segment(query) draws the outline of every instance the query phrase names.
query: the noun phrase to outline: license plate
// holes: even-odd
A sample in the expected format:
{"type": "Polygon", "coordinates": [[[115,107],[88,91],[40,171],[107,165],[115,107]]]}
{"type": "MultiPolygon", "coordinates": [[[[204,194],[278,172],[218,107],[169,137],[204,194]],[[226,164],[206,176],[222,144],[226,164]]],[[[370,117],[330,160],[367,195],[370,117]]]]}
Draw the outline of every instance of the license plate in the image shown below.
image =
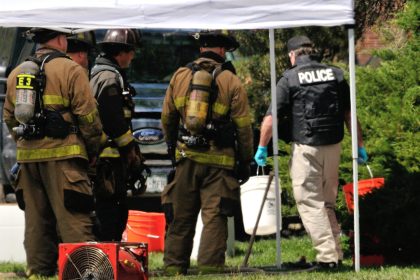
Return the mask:
{"type": "Polygon", "coordinates": [[[167,179],[166,174],[153,174],[149,177],[148,177],[146,182],[147,186],[146,192],[151,193],[158,193],[162,192],[167,183],[167,179]]]}

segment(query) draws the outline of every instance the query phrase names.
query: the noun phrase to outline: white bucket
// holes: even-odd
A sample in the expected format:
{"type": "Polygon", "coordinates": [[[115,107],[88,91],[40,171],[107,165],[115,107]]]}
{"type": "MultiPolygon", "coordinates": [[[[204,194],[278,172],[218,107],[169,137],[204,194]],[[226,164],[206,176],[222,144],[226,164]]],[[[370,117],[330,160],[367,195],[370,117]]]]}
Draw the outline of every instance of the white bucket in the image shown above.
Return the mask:
{"type": "MultiPolygon", "coordinates": [[[[268,182],[269,175],[261,175],[259,176],[252,176],[246,183],[241,186],[241,206],[243,218],[244,229],[247,234],[252,234],[262,202],[263,198],[268,182]]],[[[255,235],[267,235],[276,233],[276,206],[275,183],[275,178],[273,178],[269,189],[267,195],[261,215],[258,227],[255,235]]],[[[279,192],[281,192],[280,184],[279,182],[279,192]]]]}
{"type": "MultiPolygon", "coordinates": [[[[195,234],[193,241],[193,247],[192,251],[191,256],[190,258],[193,260],[197,260],[199,247],[200,243],[203,226],[201,215],[201,211],[200,210],[198,217],[196,225],[195,234]]],[[[227,225],[228,227],[227,249],[226,252],[227,256],[232,257],[235,255],[235,250],[234,245],[235,239],[234,222],[234,218],[232,217],[228,217],[227,225]]]]}

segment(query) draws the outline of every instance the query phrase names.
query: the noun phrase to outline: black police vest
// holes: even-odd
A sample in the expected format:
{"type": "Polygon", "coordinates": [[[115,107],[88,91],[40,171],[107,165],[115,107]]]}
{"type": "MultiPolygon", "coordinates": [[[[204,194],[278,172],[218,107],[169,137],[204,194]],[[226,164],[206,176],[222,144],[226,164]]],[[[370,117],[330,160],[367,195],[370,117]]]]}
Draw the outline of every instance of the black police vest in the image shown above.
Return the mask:
{"type": "Polygon", "coordinates": [[[343,75],[340,69],[313,61],[295,66],[284,73],[285,78],[288,80],[291,102],[292,126],[292,141],[302,144],[315,146],[333,144],[340,142],[343,138],[344,132],[344,112],[338,85],[343,79],[343,75]]]}

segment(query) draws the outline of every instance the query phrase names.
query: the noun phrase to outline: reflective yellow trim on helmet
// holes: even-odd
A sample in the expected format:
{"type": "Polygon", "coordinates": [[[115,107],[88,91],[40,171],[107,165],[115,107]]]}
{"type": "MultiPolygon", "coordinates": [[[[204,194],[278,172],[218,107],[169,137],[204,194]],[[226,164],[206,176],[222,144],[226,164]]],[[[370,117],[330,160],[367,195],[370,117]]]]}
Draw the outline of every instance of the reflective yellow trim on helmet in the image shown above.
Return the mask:
{"type": "Polygon", "coordinates": [[[89,124],[93,123],[98,116],[99,116],[98,113],[97,109],[94,109],[92,112],[86,115],[80,116],[78,116],[79,123],[82,124],[89,124]]]}
{"type": "Polygon", "coordinates": [[[43,98],[44,105],[62,105],[65,107],[69,107],[70,103],[70,102],[67,98],[63,98],[61,95],[45,94],[44,93],[43,98]]]}
{"type": "Polygon", "coordinates": [[[249,116],[245,116],[247,117],[233,118],[233,120],[234,122],[238,128],[247,127],[245,126],[250,126],[251,124],[251,118],[249,116]]]}
{"type": "Polygon", "coordinates": [[[39,160],[53,158],[57,158],[71,156],[83,156],[87,158],[86,150],[82,146],[78,145],[73,145],[69,146],[65,146],[54,148],[29,149],[23,149],[19,148],[17,151],[17,161],[35,160],[39,160]]]}
{"type": "Polygon", "coordinates": [[[176,108],[179,109],[185,106],[186,100],[187,97],[185,96],[181,96],[183,97],[179,97],[175,98],[174,103],[176,108]]]}
{"type": "Polygon", "coordinates": [[[216,102],[216,103],[213,104],[213,109],[212,107],[213,112],[218,113],[216,114],[224,115],[228,112],[229,108],[229,107],[224,104],[216,102]]]}
{"type": "Polygon", "coordinates": [[[101,152],[100,157],[103,158],[116,158],[120,157],[120,154],[117,148],[109,147],[107,147],[101,152]]]}
{"type": "Polygon", "coordinates": [[[197,152],[190,150],[185,150],[185,156],[190,159],[203,164],[209,164],[213,165],[229,167],[233,167],[235,162],[234,157],[229,156],[222,154],[218,155],[212,154],[208,154],[201,152],[197,152]]]}
{"type": "Polygon", "coordinates": [[[118,147],[122,147],[128,145],[132,140],[133,142],[134,138],[130,129],[127,132],[122,135],[118,137],[113,139],[113,140],[118,147]]]}

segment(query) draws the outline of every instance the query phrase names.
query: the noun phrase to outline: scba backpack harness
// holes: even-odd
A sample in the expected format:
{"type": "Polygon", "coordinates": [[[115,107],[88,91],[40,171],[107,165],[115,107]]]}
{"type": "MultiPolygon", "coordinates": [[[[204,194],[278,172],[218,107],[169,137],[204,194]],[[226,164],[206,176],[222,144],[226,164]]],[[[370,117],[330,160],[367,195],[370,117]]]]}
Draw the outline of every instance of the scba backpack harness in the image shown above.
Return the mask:
{"type": "Polygon", "coordinates": [[[19,126],[12,128],[17,136],[28,140],[35,139],[41,139],[45,137],[58,138],[64,139],[71,133],[78,134],[78,127],[64,120],[62,113],[68,112],[68,109],[58,111],[56,110],[48,110],[44,108],[43,97],[46,83],[45,64],[56,58],[61,57],[71,59],[64,54],[55,50],[38,58],[34,57],[29,57],[21,66],[21,71],[17,75],[15,116],[19,123],[19,126]]]}
{"type": "Polygon", "coordinates": [[[235,142],[235,130],[233,122],[229,118],[229,112],[226,119],[218,120],[213,119],[212,108],[218,96],[218,88],[216,83],[216,79],[221,72],[225,70],[231,70],[220,65],[213,65],[209,67],[203,67],[205,62],[199,64],[194,62],[185,66],[192,71],[192,77],[189,90],[185,102],[186,113],[184,123],[180,129],[179,140],[191,148],[208,148],[212,139],[217,147],[233,147],[235,142]]]}

